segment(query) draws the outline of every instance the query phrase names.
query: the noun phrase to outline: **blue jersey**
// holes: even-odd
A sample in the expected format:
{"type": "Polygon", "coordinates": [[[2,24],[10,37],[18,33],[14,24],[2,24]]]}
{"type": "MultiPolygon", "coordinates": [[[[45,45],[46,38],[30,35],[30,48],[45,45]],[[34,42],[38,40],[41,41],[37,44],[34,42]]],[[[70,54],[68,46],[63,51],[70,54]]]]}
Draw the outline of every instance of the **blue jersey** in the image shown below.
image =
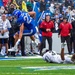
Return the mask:
{"type": "Polygon", "coordinates": [[[31,29],[35,27],[35,22],[33,18],[31,17],[30,16],[27,12],[23,12],[20,16],[17,21],[17,24],[18,22],[20,26],[23,22],[24,24],[24,25],[27,29],[31,29]]]}

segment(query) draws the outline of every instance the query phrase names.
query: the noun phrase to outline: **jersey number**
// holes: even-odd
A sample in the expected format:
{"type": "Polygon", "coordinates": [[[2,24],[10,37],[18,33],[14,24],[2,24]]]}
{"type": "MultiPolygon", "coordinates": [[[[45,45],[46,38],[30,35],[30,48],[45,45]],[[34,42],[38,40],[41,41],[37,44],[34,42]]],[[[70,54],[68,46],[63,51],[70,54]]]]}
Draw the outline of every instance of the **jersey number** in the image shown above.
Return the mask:
{"type": "Polygon", "coordinates": [[[29,24],[30,23],[32,19],[29,15],[29,14],[26,13],[26,15],[24,15],[24,20],[29,24]]]}

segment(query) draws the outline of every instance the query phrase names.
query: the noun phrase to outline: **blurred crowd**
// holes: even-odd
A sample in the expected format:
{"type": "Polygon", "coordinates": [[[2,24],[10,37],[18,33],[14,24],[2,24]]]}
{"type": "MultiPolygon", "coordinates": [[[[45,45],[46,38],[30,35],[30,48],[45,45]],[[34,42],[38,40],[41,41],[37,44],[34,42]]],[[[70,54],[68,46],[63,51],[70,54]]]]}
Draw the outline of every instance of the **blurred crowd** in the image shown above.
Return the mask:
{"type": "MultiPolygon", "coordinates": [[[[48,12],[51,19],[49,20],[52,20],[54,24],[54,30],[51,32],[58,33],[59,33],[59,26],[61,22],[63,22],[64,17],[66,17],[68,23],[69,22],[72,26],[72,30],[71,32],[72,36],[70,36],[70,40],[68,41],[70,41],[70,45],[68,45],[72,47],[70,47],[71,49],[71,51],[69,51],[69,54],[71,54],[73,48],[74,50],[74,54],[75,52],[75,41],[74,37],[75,31],[75,2],[72,0],[63,0],[65,1],[61,0],[23,0],[25,1],[21,0],[10,0],[6,3],[4,3],[4,5],[0,7],[0,19],[2,19],[2,17],[8,20],[8,21],[10,25],[6,27],[8,28],[6,29],[10,28],[9,33],[9,37],[6,37],[10,40],[5,39],[7,40],[4,40],[4,42],[2,42],[2,38],[3,39],[7,38],[5,37],[6,38],[2,37],[0,39],[1,39],[0,44],[0,52],[3,45],[2,43],[4,43],[7,45],[5,45],[7,49],[12,47],[11,46],[11,44],[13,48],[14,44],[14,39],[13,35],[17,30],[18,28],[16,22],[15,23],[16,19],[14,18],[13,17],[12,12],[16,9],[20,9],[20,10],[29,12],[31,11],[35,11],[36,13],[36,17],[34,18],[36,22],[36,26],[38,27],[38,30],[40,26],[42,21],[45,20],[46,17],[45,16],[46,12],[47,14],[48,12]],[[24,2],[24,6],[23,4],[24,2]]],[[[24,51],[22,51],[22,55],[24,55],[24,51]]],[[[1,21],[0,23],[0,30],[1,28],[1,21]]],[[[24,49],[23,47],[20,49],[24,50],[24,49]]],[[[21,46],[24,46],[23,45],[22,43],[21,46]]],[[[5,33],[4,31],[3,35],[5,33]]],[[[8,49],[7,52],[8,54],[8,49]]],[[[22,42],[24,42],[23,40],[22,42]]]]}

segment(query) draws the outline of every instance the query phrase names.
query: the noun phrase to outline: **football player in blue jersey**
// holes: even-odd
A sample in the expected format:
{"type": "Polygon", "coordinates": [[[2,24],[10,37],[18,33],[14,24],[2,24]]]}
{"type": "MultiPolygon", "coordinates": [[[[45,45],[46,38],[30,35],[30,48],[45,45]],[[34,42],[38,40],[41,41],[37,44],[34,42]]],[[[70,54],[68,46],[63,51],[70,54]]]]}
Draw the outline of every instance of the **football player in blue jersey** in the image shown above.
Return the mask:
{"type": "Polygon", "coordinates": [[[35,23],[33,18],[31,17],[30,16],[30,15],[33,16],[36,14],[33,12],[25,12],[18,10],[14,10],[13,15],[16,17],[18,25],[20,26],[20,30],[17,32],[16,33],[14,36],[15,38],[15,40],[17,40],[14,47],[16,50],[16,48],[21,40],[21,39],[23,35],[26,36],[30,36],[31,39],[38,45],[37,41],[35,39],[34,35],[36,32],[35,23]]]}

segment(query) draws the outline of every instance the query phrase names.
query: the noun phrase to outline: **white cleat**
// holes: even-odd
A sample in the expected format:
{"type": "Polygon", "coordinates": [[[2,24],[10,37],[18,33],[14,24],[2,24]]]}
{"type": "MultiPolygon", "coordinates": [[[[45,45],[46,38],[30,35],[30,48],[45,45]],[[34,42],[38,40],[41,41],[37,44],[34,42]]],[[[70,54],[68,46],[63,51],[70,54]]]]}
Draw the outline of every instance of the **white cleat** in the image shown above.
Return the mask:
{"type": "Polygon", "coordinates": [[[5,56],[5,58],[8,58],[8,56],[5,56]]]}
{"type": "Polygon", "coordinates": [[[18,50],[17,46],[14,46],[14,51],[17,52],[18,50]]]}
{"type": "Polygon", "coordinates": [[[11,48],[7,50],[11,52],[14,51],[14,47],[11,48]]]}
{"type": "Polygon", "coordinates": [[[11,52],[13,51],[17,52],[18,50],[19,49],[15,46],[10,49],[7,50],[11,52]]]}

